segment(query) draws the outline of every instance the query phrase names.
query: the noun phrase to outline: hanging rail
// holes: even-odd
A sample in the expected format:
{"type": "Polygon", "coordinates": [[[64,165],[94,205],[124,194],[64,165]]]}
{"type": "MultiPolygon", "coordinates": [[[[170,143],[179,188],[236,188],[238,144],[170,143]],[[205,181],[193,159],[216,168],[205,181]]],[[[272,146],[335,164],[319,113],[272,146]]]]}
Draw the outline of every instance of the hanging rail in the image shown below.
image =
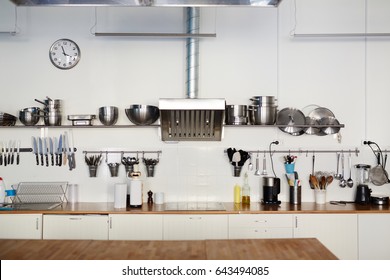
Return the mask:
{"type": "Polygon", "coordinates": [[[91,153],[106,154],[111,153],[109,154],[113,153],[130,154],[162,154],[162,152],[161,150],[157,151],[125,151],[127,150],[121,151],[111,151],[108,150],[104,151],[84,151],[82,152],[86,154],[91,153]]]}
{"type": "MultiPolygon", "coordinates": [[[[266,150],[255,150],[245,151],[252,154],[259,153],[273,153],[271,154],[277,153],[281,153],[292,154],[290,153],[304,154],[309,155],[307,154],[326,153],[354,153],[357,157],[360,152],[361,151],[357,148],[353,149],[349,149],[333,150],[304,150],[300,149],[280,150],[270,150],[272,151],[266,150]]],[[[227,153],[227,150],[224,150],[224,153],[227,153]]]]}

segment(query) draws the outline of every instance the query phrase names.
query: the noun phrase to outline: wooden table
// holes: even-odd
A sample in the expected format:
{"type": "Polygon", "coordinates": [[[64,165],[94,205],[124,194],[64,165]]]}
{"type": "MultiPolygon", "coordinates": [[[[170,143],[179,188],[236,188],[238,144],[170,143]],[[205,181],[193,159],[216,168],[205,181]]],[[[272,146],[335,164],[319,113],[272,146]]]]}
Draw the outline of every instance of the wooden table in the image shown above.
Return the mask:
{"type": "Polygon", "coordinates": [[[293,239],[256,239],[234,240],[210,240],[188,241],[112,241],[88,240],[0,240],[0,259],[27,260],[144,260],[257,260],[336,260],[336,256],[331,252],[315,238],[297,238],[293,239]]]}

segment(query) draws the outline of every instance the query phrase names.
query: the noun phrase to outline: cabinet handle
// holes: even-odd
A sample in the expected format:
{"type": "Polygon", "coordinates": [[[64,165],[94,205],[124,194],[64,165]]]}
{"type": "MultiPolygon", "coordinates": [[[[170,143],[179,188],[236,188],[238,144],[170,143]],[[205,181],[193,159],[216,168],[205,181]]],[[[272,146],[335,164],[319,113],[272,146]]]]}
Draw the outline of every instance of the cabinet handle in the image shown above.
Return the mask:
{"type": "Polygon", "coordinates": [[[258,223],[267,223],[267,220],[256,220],[253,222],[258,223]]]}
{"type": "Polygon", "coordinates": [[[203,218],[201,217],[189,217],[190,220],[200,220],[203,218]]]}
{"type": "Polygon", "coordinates": [[[78,217],[79,218],[73,217],[75,218],[69,218],[69,220],[82,220],[82,218],[78,217]]]}
{"type": "Polygon", "coordinates": [[[39,218],[36,218],[36,230],[39,230],[39,218]]]}
{"type": "Polygon", "coordinates": [[[299,217],[295,216],[295,228],[298,228],[298,218],[299,217]]]}
{"type": "Polygon", "coordinates": [[[109,222],[109,228],[112,229],[112,217],[110,217],[109,222]]]}

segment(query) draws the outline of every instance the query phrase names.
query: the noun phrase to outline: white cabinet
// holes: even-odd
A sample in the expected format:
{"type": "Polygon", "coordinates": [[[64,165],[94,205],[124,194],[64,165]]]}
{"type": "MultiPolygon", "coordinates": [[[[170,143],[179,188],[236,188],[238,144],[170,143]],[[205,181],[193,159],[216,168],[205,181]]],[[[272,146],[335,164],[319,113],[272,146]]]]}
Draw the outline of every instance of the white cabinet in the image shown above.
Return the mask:
{"type": "Polygon", "coordinates": [[[294,238],[308,238],[312,237],[316,238],[340,259],[358,259],[357,214],[299,214],[295,216],[294,238]]]}
{"type": "Polygon", "coordinates": [[[108,215],[43,215],[43,239],[83,239],[104,240],[108,240],[108,215]]]}
{"type": "Polygon", "coordinates": [[[390,214],[358,214],[358,224],[359,246],[359,259],[363,259],[366,260],[371,259],[375,259],[390,260],[390,214]]]}
{"type": "Polygon", "coordinates": [[[0,239],[42,239],[42,214],[0,214],[0,239]]]}
{"type": "Polygon", "coordinates": [[[163,240],[194,240],[217,239],[228,239],[228,219],[227,215],[216,215],[212,214],[202,215],[189,215],[185,214],[181,215],[173,214],[168,215],[164,215],[163,220],[163,240]]]}
{"type": "Polygon", "coordinates": [[[109,217],[109,239],[112,240],[162,240],[163,236],[162,227],[163,215],[159,214],[156,215],[152,214],[110,214],[109,217]]]}
{"type": "Polygon", "coordinates": [[[293,216],[290,214],[236,214],[234,215],[229,215],[229,239],[273,238],[293,238],[293,216]]]}

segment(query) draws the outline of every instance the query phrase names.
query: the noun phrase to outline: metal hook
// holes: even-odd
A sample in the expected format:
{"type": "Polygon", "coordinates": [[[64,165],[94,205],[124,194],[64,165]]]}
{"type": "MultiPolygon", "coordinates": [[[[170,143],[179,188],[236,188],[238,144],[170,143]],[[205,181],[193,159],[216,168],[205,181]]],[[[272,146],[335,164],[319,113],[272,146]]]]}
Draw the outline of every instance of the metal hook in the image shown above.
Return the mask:
{"type": "Polygon", "coordinates": [[[108,163],[108,151],[106,151],[106,163],[108,163]]]}

